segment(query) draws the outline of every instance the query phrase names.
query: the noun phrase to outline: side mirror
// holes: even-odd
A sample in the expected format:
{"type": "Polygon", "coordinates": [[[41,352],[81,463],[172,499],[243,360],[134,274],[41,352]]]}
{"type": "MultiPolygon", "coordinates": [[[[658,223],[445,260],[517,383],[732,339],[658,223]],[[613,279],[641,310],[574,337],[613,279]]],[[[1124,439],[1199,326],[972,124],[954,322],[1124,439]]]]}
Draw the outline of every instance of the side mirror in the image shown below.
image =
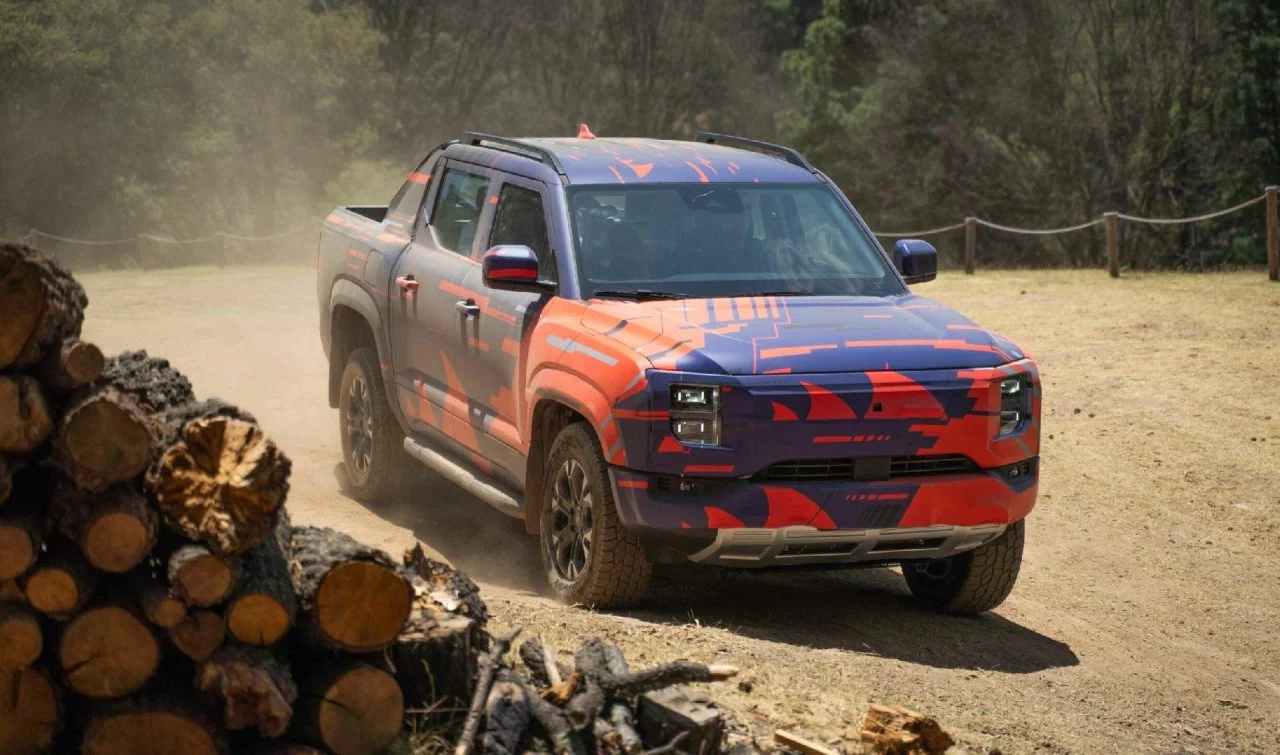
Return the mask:
{"type": "Polygon", "coordinates": [[[539,262],[535,254],[529,247],[520,245],[500,245],[492,248],[485,253],[482,259],[482,275],[484,283],[490,288],[541,293],[547,290],[547,285],[539,281],[539,262]]]}
{"type": "Polygon", "coordinates": [[[923,283],[936,279],[937,273],[937,253],[933,245],[926,241],[914,239],[904,239],[896,242],[893,251],[893,260],[896,268],[905,279],[908,284],[923,283]]]}

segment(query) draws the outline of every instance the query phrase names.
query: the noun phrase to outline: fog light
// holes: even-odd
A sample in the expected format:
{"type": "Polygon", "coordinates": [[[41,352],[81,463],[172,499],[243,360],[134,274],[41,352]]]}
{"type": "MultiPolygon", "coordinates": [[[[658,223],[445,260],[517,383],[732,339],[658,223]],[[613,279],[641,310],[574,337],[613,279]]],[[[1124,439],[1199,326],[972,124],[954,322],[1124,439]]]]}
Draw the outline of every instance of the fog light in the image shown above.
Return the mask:
{"type": "Polygon", "coordinates": [[[719,386],[679,385],[672,385],[670,394],[671,414],[671,432],[678,441],[687,445],[716,446],[721,442],[720,393],[719,386]]]}

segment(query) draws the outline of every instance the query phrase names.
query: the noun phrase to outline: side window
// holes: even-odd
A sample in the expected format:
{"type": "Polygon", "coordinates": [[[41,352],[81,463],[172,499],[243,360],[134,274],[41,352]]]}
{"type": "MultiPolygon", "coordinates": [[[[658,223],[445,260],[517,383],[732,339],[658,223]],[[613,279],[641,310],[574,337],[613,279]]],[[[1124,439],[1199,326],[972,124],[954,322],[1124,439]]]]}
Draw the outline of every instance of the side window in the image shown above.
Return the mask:
{"type": "Polygon", "coordinates": [[[414,224],[416,215],[421,205],[430,177],[427,171],[432,159],[428,157],[414,172],[410,173],[406,180],[390,203],[388,210],[387,219],[391,222],[411,229],[414,224]]]}
{"type": "Polygon", "coordinates": [[[505,185],[501,191],[490,240],[490,246],[507,245],[522,245],[530,247],[539,260],[540,279],[552,281],[556,279],[555,262],[551,251],[541,195],[535,191],[512,185],[505,185]]]}
{"type": "Polygon", "coordinates": [[[487,177],[452,168],[444,173],[431,223],[438,242],[446,249],[463,254],[469,254],[484,205],[490,181],[487,177]]]}

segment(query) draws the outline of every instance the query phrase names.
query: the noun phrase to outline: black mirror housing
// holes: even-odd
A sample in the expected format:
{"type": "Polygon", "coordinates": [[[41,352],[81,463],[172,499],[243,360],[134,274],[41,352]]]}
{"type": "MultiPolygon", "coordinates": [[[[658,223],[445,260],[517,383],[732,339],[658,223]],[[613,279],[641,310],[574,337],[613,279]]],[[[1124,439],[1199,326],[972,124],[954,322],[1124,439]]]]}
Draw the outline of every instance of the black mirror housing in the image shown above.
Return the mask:
{"type": "Polygon", "coordinates": [[[937,253],[933,245],[926,241],[915,239],[904,239],[896,242],[893,251],[893,261],[898,271],[909,284],[923,283],[935,280],[937,276],[937,253]]]}

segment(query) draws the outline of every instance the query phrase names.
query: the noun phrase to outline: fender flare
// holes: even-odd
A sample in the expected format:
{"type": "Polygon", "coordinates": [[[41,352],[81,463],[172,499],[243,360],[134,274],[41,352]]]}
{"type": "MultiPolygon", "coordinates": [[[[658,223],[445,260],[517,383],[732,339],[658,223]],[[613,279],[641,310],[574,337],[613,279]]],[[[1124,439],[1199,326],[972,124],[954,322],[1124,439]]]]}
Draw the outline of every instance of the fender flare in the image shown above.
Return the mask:
{"type": "MultiPolygon", "coordinates": [[[[394,371],[389,357],[390,351],[382,315],[372,295],[366,290],[349,279],[340,279],[332,286],[327,315],[327,321],[324,331],[329,341],[331,379],[335,369],[341,374],[342,364],[336,364],[332,351],[335,346],[333,342],[334,313],[339,306],[349,308],[360,316],[368,326],[373,336],[384,383],[386,385],[394,385],[394,371]]],[[[391,401],[392,407],[398,409],[398,402],[391,401]]]]}

